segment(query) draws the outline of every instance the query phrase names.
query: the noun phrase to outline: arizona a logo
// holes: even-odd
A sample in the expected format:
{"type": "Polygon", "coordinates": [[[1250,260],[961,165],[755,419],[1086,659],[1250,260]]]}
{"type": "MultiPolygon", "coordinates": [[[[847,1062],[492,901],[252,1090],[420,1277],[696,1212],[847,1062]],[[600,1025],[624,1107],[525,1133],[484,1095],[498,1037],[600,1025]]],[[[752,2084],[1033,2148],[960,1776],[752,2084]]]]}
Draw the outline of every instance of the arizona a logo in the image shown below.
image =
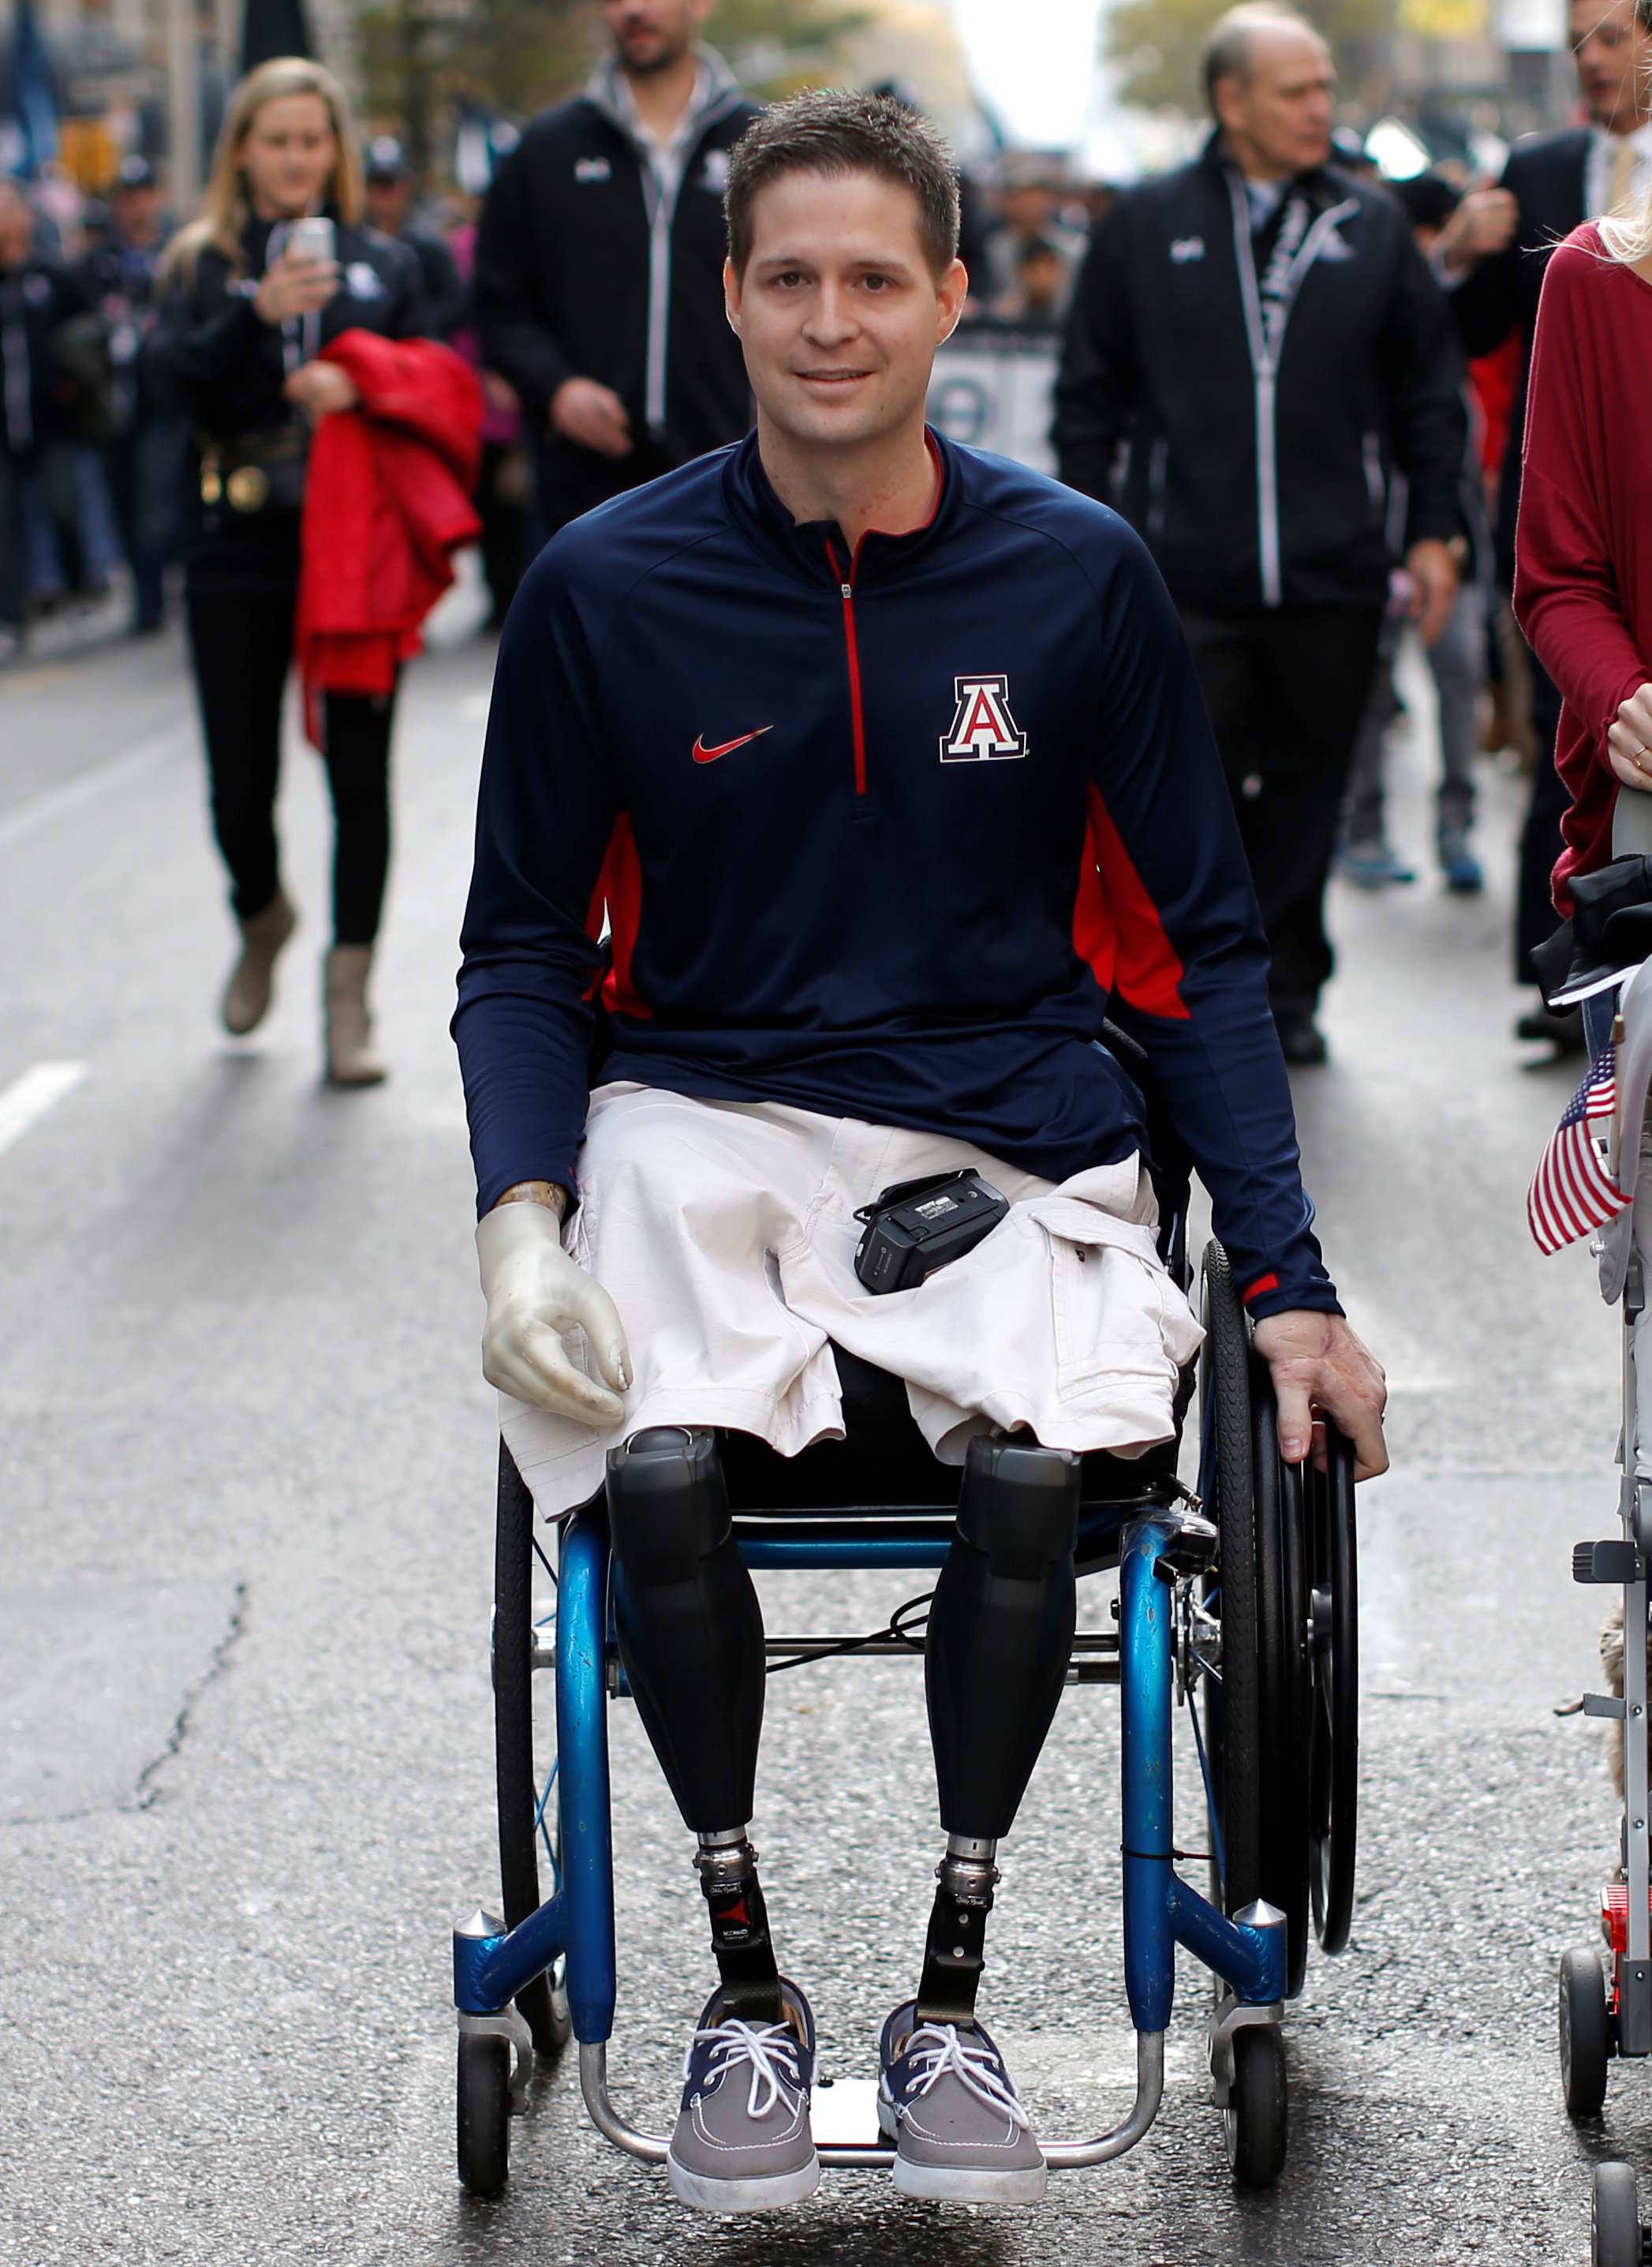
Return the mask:
{"type": "Polygon", "coordinates": [[[939,749],[941,762],[1019,758],[1027,754],[1027,736],[1018,729],[1007,703],[1007,677],[1004,674],[960,675],[954,678],[956,708],[950,731],[941,737],[939,749]]]}

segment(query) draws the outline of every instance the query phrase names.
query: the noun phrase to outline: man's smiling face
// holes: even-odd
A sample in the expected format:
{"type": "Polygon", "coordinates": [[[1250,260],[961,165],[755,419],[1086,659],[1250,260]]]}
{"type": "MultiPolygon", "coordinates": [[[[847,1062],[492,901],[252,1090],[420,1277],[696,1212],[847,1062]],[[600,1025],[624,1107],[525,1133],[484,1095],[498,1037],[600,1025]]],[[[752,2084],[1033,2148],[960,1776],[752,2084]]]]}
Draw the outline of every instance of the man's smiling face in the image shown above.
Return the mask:
{"type": "Polygon", "coordinates": [[[724,270],[728,314],[742,340],[751,386],[763,416],[797,442],[851,446],[879,437],[922,408],[936,347],[957,323],[968,281],[955,259],[938,279],[925,254],[916,195],[903,184],[861,172],[836,176],[797,170],[781,174],[759,190],[752,207],[752,249],[742,277],[724,270]]]}

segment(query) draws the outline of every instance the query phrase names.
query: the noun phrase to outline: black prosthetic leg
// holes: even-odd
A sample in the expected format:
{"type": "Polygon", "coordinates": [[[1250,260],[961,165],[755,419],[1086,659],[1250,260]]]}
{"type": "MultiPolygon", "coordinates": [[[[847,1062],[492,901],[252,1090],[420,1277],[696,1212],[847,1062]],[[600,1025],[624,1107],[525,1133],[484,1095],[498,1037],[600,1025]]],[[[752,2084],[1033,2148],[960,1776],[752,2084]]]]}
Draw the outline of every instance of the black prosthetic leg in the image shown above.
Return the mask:
{"type": "Polygon", "coordinates": [[[961,1498],[956,1534],[931,1604],[925,1647],[925,1683],[942,1824],[947,1835],[917,1998],[917,2021],[970,2024],[983,1961],[984,1925],[998,1874],[993,1860],[998,1839],[1008,1831],[1049,1730],[1064,1682],[1075,1624],[1076,1590],[1073,1564],[1081,1478],[1079,1457],[1008,1439],[971,1442],[961,1498]]]}
{"type": "Polygon", "coordinates": [[[620,1656],[643,1724],[682,1816],[699,1843],[696,1861],[708,1904],[727,2014],[749,2021],[778,2021],[782,2014],[776,1966],[746,1823],[752,1814],[765,1683],[761,1613],[754,1587],[736,1546],[716,1439],[710,1432],[655,1427],[638,1434],[609,1454],[607,1487],[613,1558],[613,1600],[620,1656]]]}

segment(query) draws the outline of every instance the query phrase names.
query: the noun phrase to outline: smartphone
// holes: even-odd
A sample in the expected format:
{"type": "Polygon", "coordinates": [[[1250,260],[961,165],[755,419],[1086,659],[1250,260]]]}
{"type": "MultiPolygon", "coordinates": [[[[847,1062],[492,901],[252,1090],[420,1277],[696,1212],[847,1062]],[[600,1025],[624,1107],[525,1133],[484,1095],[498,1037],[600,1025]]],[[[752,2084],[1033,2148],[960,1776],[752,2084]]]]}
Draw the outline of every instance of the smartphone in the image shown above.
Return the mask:
{"type": "Polygon", "coordinates": [[[333,221],[327,216],[303,217],[293,224],[287,237],[283,256],[294,260],[331,263],[336,260],[336,232],[333,221]]]}

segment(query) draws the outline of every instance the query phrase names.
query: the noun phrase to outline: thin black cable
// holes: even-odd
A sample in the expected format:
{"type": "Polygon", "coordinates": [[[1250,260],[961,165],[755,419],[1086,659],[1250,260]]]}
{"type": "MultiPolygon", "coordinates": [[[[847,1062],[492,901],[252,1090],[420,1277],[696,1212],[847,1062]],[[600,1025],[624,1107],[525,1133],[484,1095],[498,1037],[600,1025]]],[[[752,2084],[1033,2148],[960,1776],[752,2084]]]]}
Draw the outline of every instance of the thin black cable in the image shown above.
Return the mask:
{"type": "Polygon", "coordinates": [[[932,1590],[903,1603],[884,1626],[866,1634],[766,1664],[765,1674],[771,1676],[780,1671],[846,1654],[888,1638],[900,1641],[917,1653],[923,1651],[923,1631],[928,1618],[912,1626],[904,1618],[928,1604],[934,1594],[932,1590]]]}

